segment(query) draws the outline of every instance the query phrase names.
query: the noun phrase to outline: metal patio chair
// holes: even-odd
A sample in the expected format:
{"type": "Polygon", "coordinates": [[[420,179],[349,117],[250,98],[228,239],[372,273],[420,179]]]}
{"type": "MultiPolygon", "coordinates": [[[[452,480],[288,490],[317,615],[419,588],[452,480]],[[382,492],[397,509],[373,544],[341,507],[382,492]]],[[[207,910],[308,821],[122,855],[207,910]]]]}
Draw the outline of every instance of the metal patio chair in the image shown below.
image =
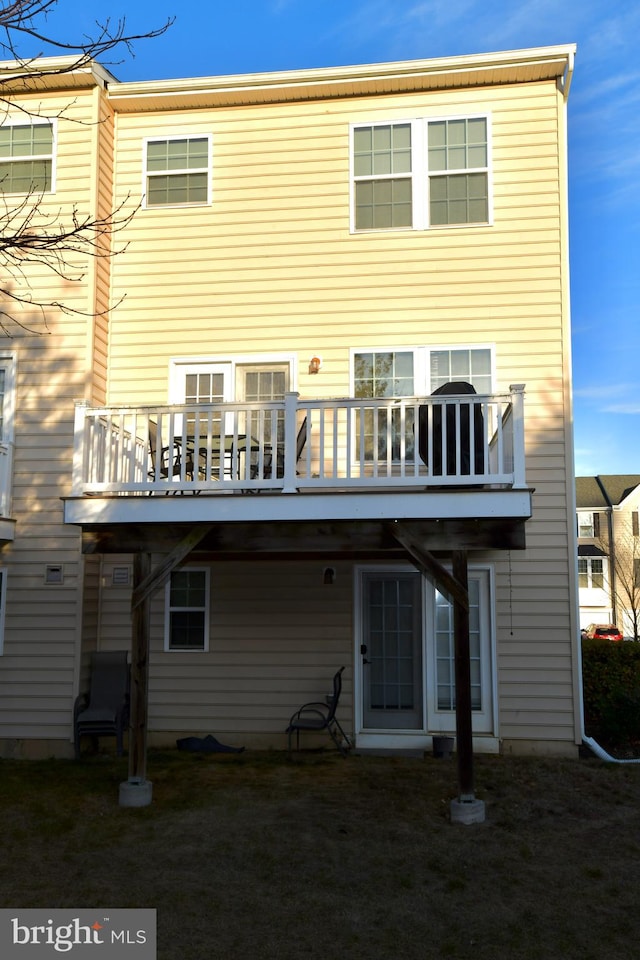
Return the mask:
{"type": "Polygon", "coordinates": [[[130,672],[127,660],[127,651],[115,651],[111,652],[94,652],[91,656],[91,667],[90,688],[88,692],[80,695],[76,700],[74,708],[74,739],[76,760],[80,758],[80,740],[84,734],[96,739],[101,736],[114,736],[116,740],[116,751],[118,756],[123,755],[123,738],[129,722],[129,680],[130,672]]]}
{"type": "Polygon", "coordinates": [[[286,731],[288,735],[288,750],[291,754],[293,733],[296,732],[296,750],[300,749],[300,731],[319,732],[326,730],[342,756],[346,756],[352,744],[336,717],[336,713],[342,688],[342,674],[345,668],[343,665],[335,674],[333,678],[333,693],[326,698],[325,702],[313,701],[305,704],[296,711],[292,716],[286,731]]]}

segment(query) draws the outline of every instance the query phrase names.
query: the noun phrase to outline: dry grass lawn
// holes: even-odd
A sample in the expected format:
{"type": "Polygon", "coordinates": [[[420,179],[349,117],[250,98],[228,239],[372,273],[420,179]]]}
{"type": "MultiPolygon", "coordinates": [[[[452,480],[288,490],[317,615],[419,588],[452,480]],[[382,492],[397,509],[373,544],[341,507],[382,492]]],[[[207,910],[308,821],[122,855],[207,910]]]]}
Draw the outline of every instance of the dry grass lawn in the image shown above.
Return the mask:
{"type": "Polygon", "coordinates": [[[293,763],[282,754],[193,755],[169,752],[151,754],[148,774],[154,785],[154,804],[141,810],[118,807],[118,785],[126,776],[126,762],[100,756],[84,761],[0,761],[0,907],[152,907],[158,909],[158,960],[315,960],[338,957],[348,960],[573,960],[636,960],[639,951],[640,765],[606,765],[594,758],[577,761],[476,757],[477,795],[486,801],[487,822],[477,826],[452,825],[448,819],[450,799],[456,795],[456,761],[358,757],[340,758],[337,753],[306,754],[293,763]]]}

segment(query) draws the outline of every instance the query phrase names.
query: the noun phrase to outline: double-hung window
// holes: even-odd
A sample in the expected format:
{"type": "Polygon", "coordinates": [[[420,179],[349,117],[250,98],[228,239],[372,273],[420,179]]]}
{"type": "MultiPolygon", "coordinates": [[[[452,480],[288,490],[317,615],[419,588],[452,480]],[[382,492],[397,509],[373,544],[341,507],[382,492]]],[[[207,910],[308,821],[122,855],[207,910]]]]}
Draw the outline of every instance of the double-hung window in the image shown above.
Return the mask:
{"type": "Polygon", "coordinates": [[[489,174],[489,122],[486,116],[436,119],[419,119],[354,126],[352,132],[353,225],[355,231],[418,229],[470,224],[487,224],[490,219],[489,174]]]}
{"type": "Polygon", "coordinates": [[[596,512],[578,511],[578,537],[583,538],[600,538],[600,515],[596,512]]]}
{"type": "Polygon", "coordinates": [[[413,222],[412,199],[412,175],[411,123],[397,123],[393,124],[356,127],[353,134],[353,162],[355,201],[355,225],[357,230],[369,230],[391,228],[410,228],[413,222]]]}
{"type": "Polygon", "coordinates": [[[207,651],[209,639],[209,573],[207,568],[186,567],[173,571],[167,584],[165,596],[165,649],[169,651],[207,651]]]}
{"type": "Polygon", "coordinates": [[[55,120],[34,120],[29,122],[7,122],[0,127],[0,191],[9,194],[38,194],[52,192],[54,188],[54,160],[55,120]]]}
{"type": "Polygon", "coordinates": [[[210,203],[210,190],[211,140],[210,136],[193,135],[181,137],[161,139],[151,139],[146,142],[146,174],[145,203],[146,207],[156,207],[190,205],[204,205],[210,203]]]}
{"type": "Polygon", "coordinates": [[[435,121],[427,123],[428,138],[429,220],[431,226],[461,224],[484,223],[488,221],[488,160],[487,119],[483,117],[435,121]]]}
{"type": "Polygon", "coordinates": [[[604,561],[602,557],[578,557],[578,565],[579,587],[582,589],[604,589],[604,561]]]}

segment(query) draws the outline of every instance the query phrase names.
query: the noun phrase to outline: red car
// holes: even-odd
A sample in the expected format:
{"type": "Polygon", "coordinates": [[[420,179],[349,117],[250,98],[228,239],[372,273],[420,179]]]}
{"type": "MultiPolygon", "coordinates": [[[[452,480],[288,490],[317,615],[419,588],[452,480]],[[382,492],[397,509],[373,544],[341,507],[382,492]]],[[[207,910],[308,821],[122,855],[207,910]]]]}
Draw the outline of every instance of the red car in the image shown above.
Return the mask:
{"type": "Polygon", "coordinates": [[[614,641],[622,641],[623,637],[618,628],[612,624],[590,624],[586,632],[586,636],[589,638],[593,638],[614,641]]]}

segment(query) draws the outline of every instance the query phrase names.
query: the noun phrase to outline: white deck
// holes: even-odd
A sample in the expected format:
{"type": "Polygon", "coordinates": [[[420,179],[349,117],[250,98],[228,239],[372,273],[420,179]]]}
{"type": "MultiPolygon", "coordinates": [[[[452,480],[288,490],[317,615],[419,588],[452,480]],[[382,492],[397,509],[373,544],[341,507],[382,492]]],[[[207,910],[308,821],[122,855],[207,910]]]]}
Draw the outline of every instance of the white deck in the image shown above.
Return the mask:
{"type": "Polygon", "coordinates": [[[378,399],[303,400],[291,392],[280,402],[105,408],[92,408],[80,403],[76,411],[72,497],[64,505],[67,523],[148,522],[179,517],[191,520],[366,519],[404,517],[521,517],[530,515],[530,497],[525,478],[523,391],[519,386],[506,395],[378,399]]]}

